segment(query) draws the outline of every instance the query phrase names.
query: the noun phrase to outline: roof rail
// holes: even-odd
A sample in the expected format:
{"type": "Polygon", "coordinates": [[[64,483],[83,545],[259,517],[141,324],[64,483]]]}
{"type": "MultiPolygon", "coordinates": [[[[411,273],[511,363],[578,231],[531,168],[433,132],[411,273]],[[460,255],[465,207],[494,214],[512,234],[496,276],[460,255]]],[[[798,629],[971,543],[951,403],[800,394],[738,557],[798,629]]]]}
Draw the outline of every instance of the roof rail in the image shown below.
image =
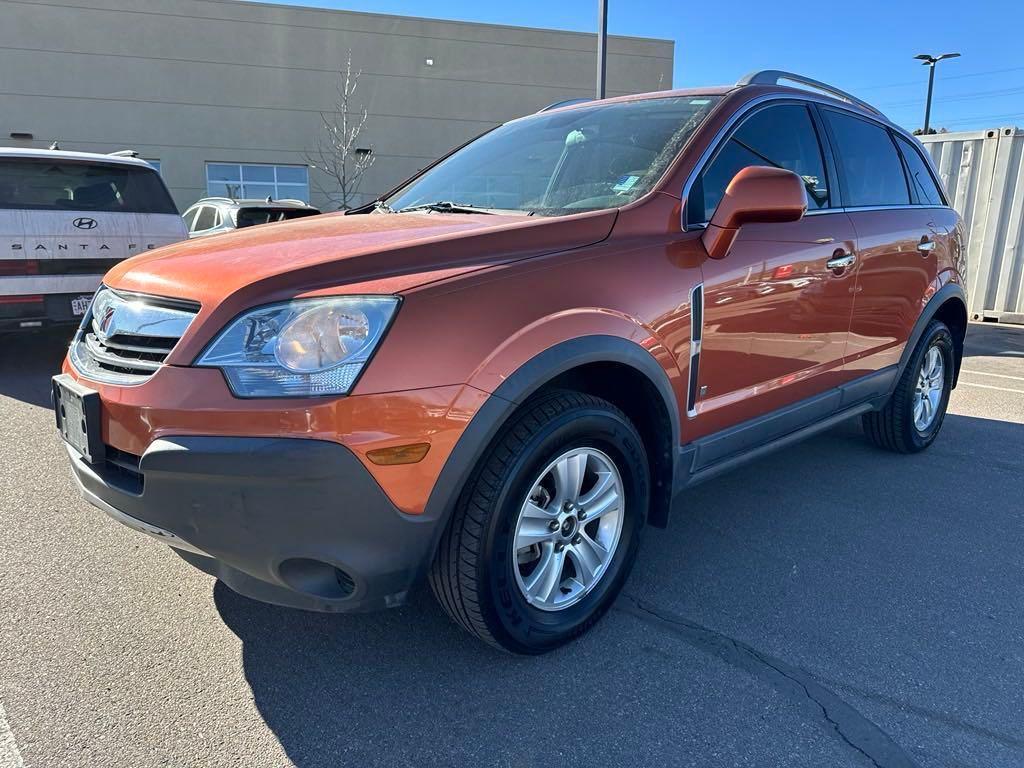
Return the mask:
{"type": "Polygon", "coordinates": [[[120,157],[134,158],[138,158],[139,154],[138,151],[131,149],[125,149],[108,153],[109,156],[120,157]]]}
{"type": "Polygon", "coordinates": [[[827,84],[799,74],[778,70],[762,70],[747,74],[737,82],[735,86],[758,85],[777,85],[782,81],[789,81],[821,92],[860,107],[873,113],[879,115],[883,114],[880,110],[868,103],[846,92],[827,84]]]}

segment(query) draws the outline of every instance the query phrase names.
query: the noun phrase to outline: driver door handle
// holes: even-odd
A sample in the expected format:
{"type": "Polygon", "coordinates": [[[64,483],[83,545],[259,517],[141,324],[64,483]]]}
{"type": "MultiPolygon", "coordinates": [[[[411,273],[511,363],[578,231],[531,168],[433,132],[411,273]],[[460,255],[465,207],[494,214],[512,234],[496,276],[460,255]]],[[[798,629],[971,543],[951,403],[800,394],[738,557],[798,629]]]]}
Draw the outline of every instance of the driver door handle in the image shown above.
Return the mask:
{"type": "Polygon", "coordinates": [[[826,262],[826,267],[831,270],[838,270],[845,269],[853,265],[856,261],[856,255],[851,252],[846,252],[838,251],[833,257],[826,262]]]}
{"type": "Polygon", "coordinates": [[[935,240],[927,236],[923,236],[917,248],[923,255],[927,255],[930,252],[935,250],[936,246],[935,240]]]}

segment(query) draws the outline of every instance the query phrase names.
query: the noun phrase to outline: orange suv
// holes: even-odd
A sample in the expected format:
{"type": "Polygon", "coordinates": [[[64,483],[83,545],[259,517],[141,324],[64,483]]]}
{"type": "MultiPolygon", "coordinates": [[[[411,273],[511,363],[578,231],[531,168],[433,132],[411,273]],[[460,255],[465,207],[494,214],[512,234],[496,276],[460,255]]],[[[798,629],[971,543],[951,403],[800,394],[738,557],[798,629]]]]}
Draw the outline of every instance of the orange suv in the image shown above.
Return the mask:
{"type": "Polygon", "coordinates": [[[118,521],[169,544],[185,559],[250,598],[317,611],[364,611],[403,604],[415,582],[426,576],[445,610],[470,633],[514,653],[543,653],[581,634],[608,609],[631,569],[644,526],[665,527],[672,509],[685,515],[685,488],[856,415],[873,443],[901,453],[923,450],[936,438],[959,370],[967,325],[962,229],[920,144],[867,104],[829,86],[788,72],[750,74],[734,87],[672,91],[559,106],[502,125],[455,150],[376,202],[359,209],[175,244],[121,263],[107,274],[52,386],[58,423],[82,496],[118,521]]]}

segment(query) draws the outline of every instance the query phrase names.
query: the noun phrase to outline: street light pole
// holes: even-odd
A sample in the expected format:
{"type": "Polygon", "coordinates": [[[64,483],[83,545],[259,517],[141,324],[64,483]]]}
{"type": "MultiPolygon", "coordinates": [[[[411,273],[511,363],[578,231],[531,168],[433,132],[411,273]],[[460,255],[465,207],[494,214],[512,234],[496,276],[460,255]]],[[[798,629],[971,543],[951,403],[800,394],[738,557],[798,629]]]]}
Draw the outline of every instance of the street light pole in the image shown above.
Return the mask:
{"type": "Polygon", "coordinates": [[[929,73],[924,124],[923,132],[927,136],[930,126],[930,116],[933,92],[935,71],[935,62],[931,62],[929,66],[929,73]]]}
{"type": "Polygon", "coordinates": [[[597,67],[597,79],[596,96],[599,100],[605,98],[606,90],[606,60],[607,38],[607,0],[598,0],[599,27],[598,32],[597,67]]]}
{"type": "Polygon", "coordinates": [[[918,54],[914,58],[922,61],[922,64],[929,66],[929,75],[924,124],[923,133],[927,135],[930,128],[930,120],[935,72],[935,65],[940,61],[946,59],[959,57],[961,53],[946,53],[938,56],[934,56],[927,54],[918,54]]]}

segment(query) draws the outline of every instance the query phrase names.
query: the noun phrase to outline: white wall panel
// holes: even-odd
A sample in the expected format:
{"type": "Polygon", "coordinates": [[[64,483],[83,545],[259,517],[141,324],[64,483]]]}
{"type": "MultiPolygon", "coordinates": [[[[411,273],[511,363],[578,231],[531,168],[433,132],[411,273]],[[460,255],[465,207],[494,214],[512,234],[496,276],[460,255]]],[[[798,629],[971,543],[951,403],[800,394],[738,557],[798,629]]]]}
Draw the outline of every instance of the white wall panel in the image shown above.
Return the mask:
{"type": "Polygon", "coordinates": [[[991,318],[1004,321],[1024,323],[1024,179],[1024,129],[1001,128],[982,131],[942,134],[920,137],[934,160],[951,201],[964,219],[967,237],[969,312],[973,319],[991,318]]]}

